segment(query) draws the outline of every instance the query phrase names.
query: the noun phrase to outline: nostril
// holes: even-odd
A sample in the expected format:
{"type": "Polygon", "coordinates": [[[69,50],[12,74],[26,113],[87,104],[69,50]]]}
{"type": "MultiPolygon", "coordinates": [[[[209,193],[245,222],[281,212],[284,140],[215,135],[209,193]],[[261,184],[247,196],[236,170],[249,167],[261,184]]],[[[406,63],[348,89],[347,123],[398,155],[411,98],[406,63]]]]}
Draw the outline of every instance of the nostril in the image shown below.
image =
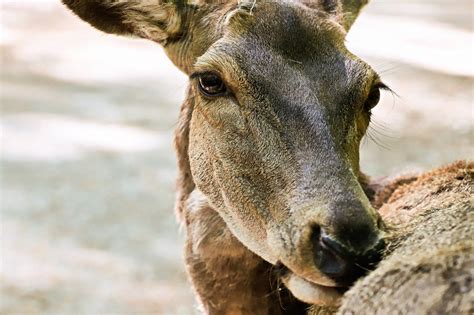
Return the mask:
{"type": "Polygon", "coordinates": [[[316,254],[315,262],[321,272],[334,279],[340,278],[345,275],[347,268],[347,262],[342,258],[331,251],[326,249],[324,249],[316,254]]]}
{"type": "Polygon", "coordinates": [[[336,242],[332,243],[330,238],[324,233],[319,226],[314,226],[312,233],[311,238],[313,246],[313,252],[314,262],[318,269],[322,272],[328,276],[332,278],[338,278],[342,276],[346,273],[347,263],[340,251],[337,247],[336,242]]]}
{"type": "Polygon", "coordinates": [[[385,248],[386,244],[383,238],[380,238],[376,244],[366,252],[364,253],[363,257],[368,267],[372,267],[373,268],[382,258],[385,248]]]}
{"type": "Polygon", "coordinates": [[[333,279],[339,284],[343,286],[349,286],[356,280],[374,268],[381,259],[385,245],[384,239],[376,237],[376,241],[370,242],[372,245],[369,249],[363,250],[356,250],[343,244],[325,233],[318,225],[313,230],[311,238],[312,238],[314,263],[318,269],[329,277],[333,279]]]}
{"type": "Polygon", "coordinates": [[[348,248],[336,241],[329,237],[325,235],[321,237],[321,241],[324,247],[325,247],[337,254],[337,255],[345,257],[355,255],[348,248]]]}
{"type": "Polygon", "coordinates": [[[311,229],[311,239],[313,243],[315,242],[319,242],[321,235],[321,227],[319,225],[315,224],[314,224],[311,229]]]}
{"type": "Polygon", "coordinates": [[[311,238],[310,236],[312,247],[313,245],[313,253],[316,253],[322,250],[320,242],[321,240],[321,228],[319,225],[315,225],[312,227],[311,234],[311,238]]]}

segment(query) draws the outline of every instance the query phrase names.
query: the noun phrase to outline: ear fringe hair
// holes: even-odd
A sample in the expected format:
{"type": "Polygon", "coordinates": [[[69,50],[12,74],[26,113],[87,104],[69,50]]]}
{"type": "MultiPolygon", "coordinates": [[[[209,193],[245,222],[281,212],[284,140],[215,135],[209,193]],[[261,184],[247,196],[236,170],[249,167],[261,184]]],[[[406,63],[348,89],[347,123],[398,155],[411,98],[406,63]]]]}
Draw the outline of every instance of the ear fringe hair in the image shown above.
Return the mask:
{"type": "Polygon", "coordinates": [[[111,9],[121,13],[123,19],[122,23],[129,26],[133,31],[133,35],[140,37],[145,38],[161,43],[165,42],[170,37],[172,37],[181,31],[182,21],[179,11],[176,6],[180,4],[175,1],[147,0],[108,0],[105,4],[111,9]],[[177,4],[172,4],[172,2],[177,4]]]}
{"type": "Polygon", "coordinates": [[[251,14],[256,6],[257,2],[257,0],[238,0],[238,5],[239,9],[241,9],[247,11],[251,14]]]}

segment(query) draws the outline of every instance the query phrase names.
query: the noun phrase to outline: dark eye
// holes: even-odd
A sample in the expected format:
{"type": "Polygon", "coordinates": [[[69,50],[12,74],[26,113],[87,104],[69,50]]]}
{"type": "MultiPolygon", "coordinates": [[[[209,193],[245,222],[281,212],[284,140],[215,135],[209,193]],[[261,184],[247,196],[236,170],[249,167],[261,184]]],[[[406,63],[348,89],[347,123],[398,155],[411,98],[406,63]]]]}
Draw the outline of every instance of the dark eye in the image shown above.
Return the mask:
{"type": "Polygon", "coordinates": [[[212,97],[224,95],[227,91],[227,88],[222,79],[216,74],[210,73],[202,74],[198,77],[199,83],[199,89],[205,96],[212,97]]]}
{"type": "Polygon", "coordinates": [[[369,111],[372,109],[379,103],[381,94],[380,90],[386,86],[381,83],[376,83],[371,89],[367,98],[364,106],[367,111],[369,111]]]}

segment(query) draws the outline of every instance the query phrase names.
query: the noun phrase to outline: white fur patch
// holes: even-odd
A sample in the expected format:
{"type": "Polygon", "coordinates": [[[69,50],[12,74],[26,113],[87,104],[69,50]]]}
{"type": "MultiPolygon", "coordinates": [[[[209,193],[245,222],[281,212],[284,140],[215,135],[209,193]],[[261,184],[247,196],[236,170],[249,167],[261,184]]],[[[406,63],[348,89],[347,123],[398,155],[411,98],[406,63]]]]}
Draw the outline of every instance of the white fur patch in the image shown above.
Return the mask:
{"type": "Polygon", "coordinates": [[[123,23],[131,25],[134,31],[135,35],[155,41],[160,42],[165,42],[168,38],[181,32],[182,24],[181,16],[176,5],[162,2],[161,0],[113,0],[115,1],[109,0],[105,3],[111,7],[121,8],[124,19],[123,23]]]}
{"type": "Polygon", "coordinates": [[[335,306],[339,305],[342,296],[335,288],[322,286],[307,281],[302,278],[297,276],[293,274],[288,275],[290,276],[284,277],[283,281],[287,287],[292,293],[296,298],[306,303],[313,304],[329,306],[335,306]]]}

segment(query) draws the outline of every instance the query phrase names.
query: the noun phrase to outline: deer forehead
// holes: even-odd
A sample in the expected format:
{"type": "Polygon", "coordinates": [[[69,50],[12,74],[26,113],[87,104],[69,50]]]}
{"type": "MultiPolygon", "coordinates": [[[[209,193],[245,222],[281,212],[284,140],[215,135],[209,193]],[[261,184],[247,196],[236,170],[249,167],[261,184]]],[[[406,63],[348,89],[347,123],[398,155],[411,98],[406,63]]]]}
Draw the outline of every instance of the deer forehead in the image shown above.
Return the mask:
{"type": "MultiPolygon", "coordinates": [[[[348,54],[344,46],[345,31],[340,24],[336,22],[333,16],[316,9],[309,8],[298,3],[288,2],[261,2],[250,8],[249,7],[233,9],[224,14],[222,25],[222,36],[210,46],[204,54],[197,58],[194,67],[196,72],[200,72],[216,70],[224,76],[229,75],[240,78],[247,78],[253,70],[260,68],[257,73],[266,76],[274,74],[276,70],[287,70],[284,77],[295,76],[299,80],[305,77],[301,75],[305,69],[317,65],[342,55],[346,58],[352,59],[352,55],[348,54]]],[[[368,69],[360,69],[364,73],[368,69]]]]}
{"type": "Polygon", "coordinates": [[[330,42],[339,46],[343,45],[346,32],[334,15],[329,14],[321,10],[312,8],[304,5],[298,2],[288,1],[279,2],[268,1],[264,2],[260,2],[249,9],[248,5],[244,7],[241,6],[224,14],[223,25],[224,33],[230,35],[231,38],[253,38],[259,40],[272,48],[292,50],[297,50],[302,47],[295,47],[295,41],[301,46],[321,46],[326,43],[330,42]]]}

